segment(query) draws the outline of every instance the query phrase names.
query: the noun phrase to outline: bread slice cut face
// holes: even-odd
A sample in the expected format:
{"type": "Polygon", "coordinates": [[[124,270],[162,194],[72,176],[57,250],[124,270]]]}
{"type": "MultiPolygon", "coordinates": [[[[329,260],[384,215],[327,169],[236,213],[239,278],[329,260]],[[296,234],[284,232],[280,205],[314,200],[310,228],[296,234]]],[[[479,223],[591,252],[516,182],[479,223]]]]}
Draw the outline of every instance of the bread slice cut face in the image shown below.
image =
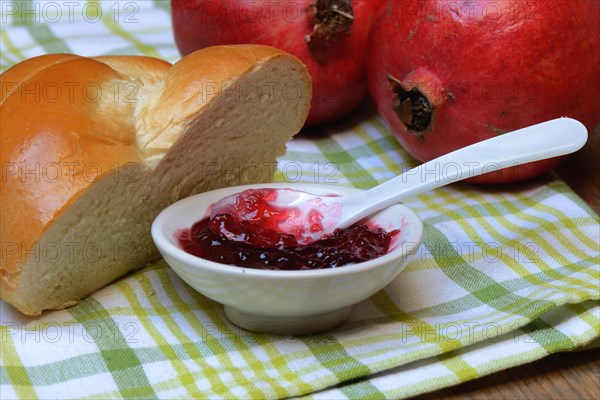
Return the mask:
{"type": "Polygon", "coordinates": [[[308,113],[311,96],[310,78],[304,65],[293,56],[267,46],[238,45],[211,47],[192,53],[173,65],[159,59],[137,56],[112,56],[89,58],[63,54],[36,57],[18,64],[1,75],[0,124],[2,175],[0,193],[1,240],[0,297],[27,315],[39,315],[43,310],[67,307],[132,270],[140,268],[160,257],[150,237],[151,222],[162,209],[181,198],[200,192],[238,184],[267,182],[272,180],[277,158],[285,152],[285,143],[301,129],[308,113]]]}

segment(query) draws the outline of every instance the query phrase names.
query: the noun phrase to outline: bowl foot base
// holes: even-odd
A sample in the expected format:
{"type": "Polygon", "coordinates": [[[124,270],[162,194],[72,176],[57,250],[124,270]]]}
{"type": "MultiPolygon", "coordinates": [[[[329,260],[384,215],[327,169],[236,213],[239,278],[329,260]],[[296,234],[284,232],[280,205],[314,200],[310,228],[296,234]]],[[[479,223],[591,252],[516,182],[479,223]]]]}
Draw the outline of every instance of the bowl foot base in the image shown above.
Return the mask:
{"type": "Polygon", "coordinates": [[[312,315],[283,317],[258,315],[245,312],[229,306],[224,307],[225,314],[229,320],[238,326],[249,331],[260,333],[264,333],[278,335],[304,335],[317,333],[332,329],[347,320],[351,311],[351,306],[330,312],[312,315]]]}

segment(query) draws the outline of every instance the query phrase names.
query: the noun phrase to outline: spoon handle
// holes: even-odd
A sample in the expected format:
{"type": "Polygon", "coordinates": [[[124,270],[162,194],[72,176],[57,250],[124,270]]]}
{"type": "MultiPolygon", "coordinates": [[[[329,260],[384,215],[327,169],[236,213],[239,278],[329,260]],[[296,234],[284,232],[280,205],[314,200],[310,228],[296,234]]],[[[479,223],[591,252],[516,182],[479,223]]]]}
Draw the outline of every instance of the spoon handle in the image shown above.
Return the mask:
{"type": "Polygon", "coordinates": [[[583,147],[587,139],[587,131],[584,125],[576,120],[568,118],[559,118],[500,135],[457,150],[425,163],[354,197],[356,201],[356,209],[361,208],[360,212],[348,217],[343,225],[347,226],[375,212],[398,202],[407,197],[478,175],[521,164],[572,153],[583,147]],[[364,208],[366,203],[370,203],[370,207],[364,208]]]}

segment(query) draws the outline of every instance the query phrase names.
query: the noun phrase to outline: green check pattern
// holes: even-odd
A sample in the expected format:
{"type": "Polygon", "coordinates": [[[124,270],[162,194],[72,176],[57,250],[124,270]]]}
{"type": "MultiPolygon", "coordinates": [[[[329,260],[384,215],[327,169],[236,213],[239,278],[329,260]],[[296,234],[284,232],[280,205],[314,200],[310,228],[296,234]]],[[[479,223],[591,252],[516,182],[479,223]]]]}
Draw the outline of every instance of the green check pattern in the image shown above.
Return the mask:
{"type": "MultiPolygon", "coordinates": [[[[396,280],[386,288],[354,307],[349,321],[325,334],[300,337],[254,334],[233,326],[225,317],[221,306],[197,293],[179,279],[164,262],[158,262],[107,287],[68,310],[47,313],[38,318],[26,318],[1,302],[0,399],[113,398],[265,398],[306,397],[318,399],[403,398],[456,384],[538,359],[555,352],[573,350],[597,341],[600,334],[600,219],[562,182],[551,175],[533,182],[494,188],[455,184],[405,201],[425,222],[425,241],[396,280]]],[[[168,1],[111,1],[39,2],[1,0],[0,65],[3,70],[26,58],[49,52],[67,52],[85,55],[112,54],[147,54],[175,62],[179,57],[172,38],[168,1]]],[[[404,151],[367,103],[361,112],[338,124],[304,131],[289,143],[287,154],[280,159],[276,180],[292,182],[316,182],[369,188],[417,165],[404,151]]]]}

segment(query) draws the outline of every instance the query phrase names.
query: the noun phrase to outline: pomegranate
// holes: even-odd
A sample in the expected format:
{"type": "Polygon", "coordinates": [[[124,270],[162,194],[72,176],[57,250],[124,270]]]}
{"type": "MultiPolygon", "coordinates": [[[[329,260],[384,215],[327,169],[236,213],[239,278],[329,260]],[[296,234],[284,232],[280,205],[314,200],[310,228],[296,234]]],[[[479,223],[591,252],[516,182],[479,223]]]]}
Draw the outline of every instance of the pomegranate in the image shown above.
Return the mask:
{"type": "MultiPolygon", "coordinates": [[[[403,147],[419,161],[427,161],[464,146],[510,131],[557,117],[566,116],[580,120],[591,132],[600,121],[600,2],[593,0],[569,0],[535,1],[507,0],[451,1],[419,0],[415,1],[390,1],[382,10],[371,30],[368,64],[369,90],[378,110],[403,147]]],[[[498,171],[491,164],[488,173],[470,180],[479,183],[500,183],[520,181],[540,175],[557,165],[560,160],[555,158],[498,171]]]]}
{"type": "Polygon", "coordinates": [[[368,33],[376,12],[384,0],[290,0],[284,1],[256,0],[178,0],[171,3],[175,40],[181,54],[185,55],[198,49],[213,45],[248,43],[270,45],[293,54],[306,64],[313,80],[313,100],[307,124],[316,124],[330,121],[352,111],[367,95],[366,60],[368,33]]]}

